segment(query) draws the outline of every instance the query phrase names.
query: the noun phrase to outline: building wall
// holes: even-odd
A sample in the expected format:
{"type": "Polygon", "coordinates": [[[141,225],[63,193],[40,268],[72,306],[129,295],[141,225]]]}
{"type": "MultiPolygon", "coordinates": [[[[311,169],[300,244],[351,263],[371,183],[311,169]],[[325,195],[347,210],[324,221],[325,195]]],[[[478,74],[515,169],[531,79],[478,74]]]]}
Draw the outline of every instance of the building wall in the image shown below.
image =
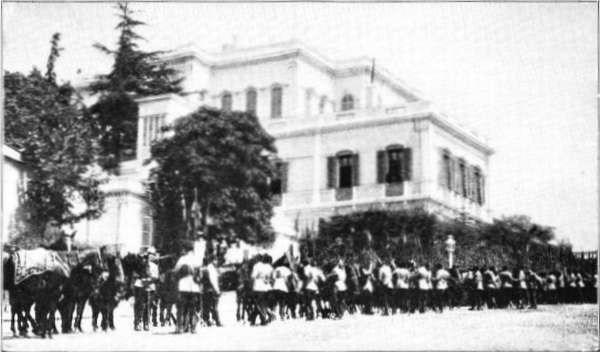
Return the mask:
{"type": "Polygon", "coordinates": [[[282,85],[283,90],[282,117],[293,116],[297,114],[297,86],[295,82],[296,59],[284,59],[257,63],[212,69],[210,95],[212,106],[221,108],[221,96],[224,91],[232,92],[233,98],[233,110],[246,110],[245,92],[250,87],[257,88],[257,115],[261,121],[270,120],[271,106],[271,89],[274,84],[282,85]]]}
{"type": "MultiPolygon", "coordinates": [[[[5,146],[4,155],[4,160],[2,174],[2,240],[6,241],[15,235],[15,218],[17,214],[16,212],[19,205],[19,192],[26,184],[26,175],[24,167],[22,163],[11,156],[7,155],[5,146]]],[[[12,150],[17,156],[16,151],[12,150]]]]}
{"type": "Polygon", "coordinates": [[[108,194],[105,201],[105,210],[100,218],[92,220],[84,220],[76,224],[74,227],[77,233],[74,241],[85,243],[94,246],[100,246],[108,244],[113,244],[120,245],[123,252],[139,252],[142,245],[146,245],[142,240],[143,224],[144,218],[149,214],[147,208],[146,202],[141,198],[130,193],[123,193],[117,194],[108,194]]]}

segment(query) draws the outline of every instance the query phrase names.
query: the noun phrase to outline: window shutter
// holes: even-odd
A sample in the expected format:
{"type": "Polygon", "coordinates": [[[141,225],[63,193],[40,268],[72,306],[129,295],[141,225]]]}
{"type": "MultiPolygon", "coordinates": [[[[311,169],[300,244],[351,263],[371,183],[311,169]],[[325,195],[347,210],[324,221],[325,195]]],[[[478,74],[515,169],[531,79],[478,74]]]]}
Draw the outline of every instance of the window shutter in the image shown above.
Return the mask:
{"type": "Polygon", "coordinates": [[[412,168],[412,152],[411,148],[406,148],[404,149],[403,150],[403,161],[402,168],[403,166],[402,175],[402,180],[405,181],[409,181],[411,180],[412,168]]]}
{"type": "Polygon", "coordinates": [[[335,156],[331,156],[327,158],[327,188],[337,188],[337,159],[335,156]]]}
{"type": "Polygon", "coordinates": [[[281,183],[281,192],[285,194],[288,190],[288,178],[289,162],[282,162],[281,165],[280,173],[281,183]]]}
{"type": "Polygon", "coordinates": [[[354,186],[358,186],[360,181],[359,176],[360,172],[359,161],[359,154],[353,154],[352,157],[352,185],[354,186]]]}
{"type": "Polygon", "coordinates": [[[476,186],[476,184],[477,180],[475,176],[475,172],[476,168],[474,166],[470,168],[470,198],[472,201],[476,201],[477,184],[476,186]]]}
{"type": "Polygon", "coordinates": [[[387,156],[387,152],[384,150],[379,150],[376,155],[377,165],[377,183],[385,183],[385,178],[387,173],[388,163],[387,156]]]}
{"type": "Polygon", "coordinates": [[[439,184],[441,188],[446,189],[449,187],[446,183],[446,167],[444,157],[445,156],[444,152],[440,150],[439,156],[438,177],[438,184],[439,184]]]}
{"type": "Polygon", "coordinates": [[[485,178],[482,173],[480,176],[480,205],[483,205],[485,202],[485,178]]]}

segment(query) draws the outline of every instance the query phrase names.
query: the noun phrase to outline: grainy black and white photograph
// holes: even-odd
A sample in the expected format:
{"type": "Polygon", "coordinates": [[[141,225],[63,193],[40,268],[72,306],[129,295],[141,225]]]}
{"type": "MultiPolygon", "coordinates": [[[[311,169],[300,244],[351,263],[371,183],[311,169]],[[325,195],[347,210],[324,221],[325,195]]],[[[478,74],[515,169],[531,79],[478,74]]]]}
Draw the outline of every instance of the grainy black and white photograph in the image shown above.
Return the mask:
{"type": "Polygon", "coordinates": [[[598,238],[599,234],[598,95],[598,2],[12,2],[2,1],[3,122],[2,127],[2,351],[385,350],[598,350],[598,238]]]}

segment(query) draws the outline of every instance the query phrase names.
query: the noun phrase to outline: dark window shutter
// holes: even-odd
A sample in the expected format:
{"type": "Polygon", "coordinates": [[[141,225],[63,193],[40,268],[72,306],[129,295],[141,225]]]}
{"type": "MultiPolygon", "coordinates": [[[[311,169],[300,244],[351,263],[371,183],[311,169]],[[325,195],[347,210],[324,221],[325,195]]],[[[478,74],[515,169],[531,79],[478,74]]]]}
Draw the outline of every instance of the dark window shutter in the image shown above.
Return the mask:
{"type": "Polygon", "coordinates": [[[288,190],[288,178],[289,162],[282,162],[281,165],[280,173],[281,181],[281,193],[286,193],[288,190]]]}
{"type": "Polygon", "coordinates": [[[481,173],[480,178],[480,203],[478,204],[483,205],[485,202],[485,178],[481,173]]]}
{"type": "Polygon", "coordinates": [[[460,176],[460,171],[458,159],[454,158],[453,159],[453,185],[454,185],[453,189],[456,193],[460,194],[460,179],[459,174],[460,176]]]}
{"type": "Polygon", "coordinates": [[[449,190],[455,190],[455,162],[454,158],[450,157],[449,168],[450,177],[449,182],[450,180],[448,187],[449,190]]]}
{"type": "Polygon", "coordinates": [[[354,186],[358,186],[360,181],[359,176],[360,172],[359,159],[359,154],[353,154],[352,157],[352,185],[354,186]]]}
{"type": "Polygon", "coordinates": [[[387,173],[388,166],[387,153],[385,150],[379,150],[381,151],[377,151],[377,183],[385,183],[385,177],[387,173]]]}
{"type": "Polygon", "coordinates": [[[477,188],[476,183],[477,181],[475,177],[475,167],[470,167],[469,170],[470,170],[469,175],[470,179],[469,182],[470,188],[469,199],[473,201],[477,200],[476,199],[476,190],[477,188]]]}
{"type": "Polygon", "coordinates": [[[335,156],[331,156],[327,158],[327,188],[337,188],[337,159],[335,156]]]}
{"type": "Polygon", "coordinates": [[[402,163],[403,169],[402,180],[405,181],[409,181],[411,180],[412,172],[412,152],[411,148],[407,148],[403,149],[403,165],[402,163]]]}

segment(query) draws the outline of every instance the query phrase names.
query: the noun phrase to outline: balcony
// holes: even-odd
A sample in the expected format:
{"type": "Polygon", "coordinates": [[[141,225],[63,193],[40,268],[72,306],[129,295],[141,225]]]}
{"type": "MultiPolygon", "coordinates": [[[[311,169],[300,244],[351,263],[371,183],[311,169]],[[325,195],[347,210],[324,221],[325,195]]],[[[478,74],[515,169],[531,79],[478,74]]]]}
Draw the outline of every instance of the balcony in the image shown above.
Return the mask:
{"type": "MultiPolygon", "coordinates": [[[[413,194],[414,190],[410,182],[402,182],[404,183],[382,184],[368,184],[350,188],[321,189],[318,193],[317,204],[331,204],[340,203],[345,204],[367,202],[380,202],[386,199],[410,198],[413,194]]],[[[293,192],[283,194],[281,205],[288,207],[300,207],[314,205],[313,198],[313,191],[307,191],[293,192]]]]}
{"type": "Polygon", "coordinates": [[[335,197],[336,201],[341,201],[352,200],[353,196],[353,187],[349,187],[351,188],[339,188],[335,189],[335,197]]]}

